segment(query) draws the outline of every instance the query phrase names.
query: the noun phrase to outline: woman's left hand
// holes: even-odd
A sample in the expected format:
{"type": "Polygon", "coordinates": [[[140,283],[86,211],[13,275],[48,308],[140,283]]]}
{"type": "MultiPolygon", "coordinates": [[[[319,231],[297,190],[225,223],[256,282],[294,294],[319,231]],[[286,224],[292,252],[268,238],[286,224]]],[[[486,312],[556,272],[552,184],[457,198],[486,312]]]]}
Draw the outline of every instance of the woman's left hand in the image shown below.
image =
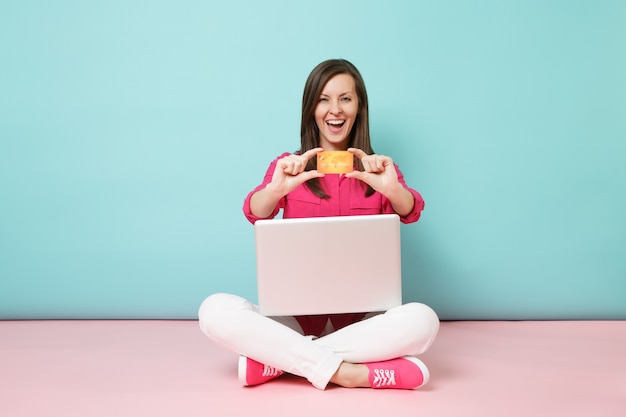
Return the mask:
{"type": "Polygon", "coordinates": [[[345,174],[346,177],[361,180],[386,197],[390,202],[395,212],[401,216],[406,216],[414,209],[415,200],[412,193],[407,190],[399,181],[397,172],[393,161],[390,157],[381,155],[367,155],[363,150],[355,148],[350,148],[347,150],[360,159],[365,171],[355,171],[345,174]]]}
{"type": "Polygon", "coordinates": [[[400,185],[394,163],[391,157],[376,154],[368,155],[363,150],[355,148],[350,148],[347,150],[360,159],[365,171],[355,171],[345,174],[346,177],[359,179],[367,184],[377,191],[386,196],[391,193],[397,190],[400,185]]]}

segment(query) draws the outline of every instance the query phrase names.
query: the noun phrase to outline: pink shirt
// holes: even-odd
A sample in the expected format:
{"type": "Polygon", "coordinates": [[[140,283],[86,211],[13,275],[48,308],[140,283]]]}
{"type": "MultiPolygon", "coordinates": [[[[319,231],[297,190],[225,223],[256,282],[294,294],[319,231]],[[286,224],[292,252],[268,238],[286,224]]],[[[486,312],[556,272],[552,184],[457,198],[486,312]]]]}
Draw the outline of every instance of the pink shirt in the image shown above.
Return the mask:
{"type": "MultiPolygon", "coordinates": [[[[388,199],[376,191],[371,197],[365,197],[366,186],[360,180],[348,178],[338,174],[327,174],[319,181],[329,198],[323,199],[315,195],[303,184],[281,199],[269,218],[274,218],[282,208],[284,218],[293,218],[335,216],[384,214],[392,214],[394,211],[388,199]]],[[[335,330],[364,319],[365,313],[351,313],[347,314],[317,315],[313,316],[297,316],[296,318],[306,335],[320,336],[326,324],[330,320],[335,330]]],[[[270,182],[278,160],[290,154],[284,153],[275,159],[270,165],[265,175],[262,183],[249,193],[245,199],[243,209],[245,216],[252,224],[261,219],[251,213],[250,206],[251,196],[257,191],[267,186],[270,182]]],[[[416,222],[419,218],[424,207],[424,202],[421,195],[415,190],[407,186],[399,169],[395,165],[399,182],[414,196],[415,202],[413,209],[408,215],[400,218],[401,222],[406,223],[416,222]]]]}
{"type": "MultiPolygon", "coordinates": [[[[394,211],[388,199],[376,191],[371,197],[365,197],[366,185],[359,180],[350,178],[337,174],[327,174],[319,180],[323,188],[330,198],[324,199],[314,195],[304,183],[281,199],[269,218],[274,218],[282,208],[284,218],[320,217],[333,216],[384,214],[392,214],[394,211]]],[[[251,196],[257,191],[266,187],[270,182],[278,160],[290,154],[284,153],[272,161],[264,177],[263,182],[248,194],[244,202],[243,210],[246,217],[252,224],[261,219],[251,213],[250,206],[251,196]]],[[[424,201],[421,195],[415,190],[407,186],[399,168],[395,165],[399,182],[414,196],[415,202],[413,209],[408,215],[400,218],[403,223],[412,223],[418,220],[424,207],[424,201]]]]}

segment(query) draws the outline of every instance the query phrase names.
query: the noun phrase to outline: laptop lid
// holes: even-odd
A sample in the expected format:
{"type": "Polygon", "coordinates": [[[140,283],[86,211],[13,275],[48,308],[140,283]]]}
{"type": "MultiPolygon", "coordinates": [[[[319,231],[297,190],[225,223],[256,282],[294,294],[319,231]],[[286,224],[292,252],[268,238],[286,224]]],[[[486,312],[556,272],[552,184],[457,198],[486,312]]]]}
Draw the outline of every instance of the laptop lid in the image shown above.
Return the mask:
{"type": "Polygon", "coordinates": [[[255,224],[258,300],[261,314],[269,316],[300,315],[385,311],[402,303],[401,275],[400,226],[399,216],[393,214],[350,216],[291,219],[257,220],[255,224]]]}

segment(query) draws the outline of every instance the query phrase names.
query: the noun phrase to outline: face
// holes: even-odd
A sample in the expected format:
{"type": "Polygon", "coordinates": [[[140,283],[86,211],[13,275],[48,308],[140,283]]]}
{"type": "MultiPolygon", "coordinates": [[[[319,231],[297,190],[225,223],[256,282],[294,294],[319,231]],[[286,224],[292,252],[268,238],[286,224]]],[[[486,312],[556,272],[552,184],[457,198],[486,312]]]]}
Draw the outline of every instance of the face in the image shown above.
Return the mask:
{"type": "Polygon", "coordinates": [[[315,111],[315,120],[320,133],[319,141],[319,145],[326,150],[346,150],[348,146],[350,133],[358,113],[359,104],[357,95],[355,89],[355,82],[351,75],[347,74],[338,74],[329,80],[324,87],[320,95],[315,111]]]}

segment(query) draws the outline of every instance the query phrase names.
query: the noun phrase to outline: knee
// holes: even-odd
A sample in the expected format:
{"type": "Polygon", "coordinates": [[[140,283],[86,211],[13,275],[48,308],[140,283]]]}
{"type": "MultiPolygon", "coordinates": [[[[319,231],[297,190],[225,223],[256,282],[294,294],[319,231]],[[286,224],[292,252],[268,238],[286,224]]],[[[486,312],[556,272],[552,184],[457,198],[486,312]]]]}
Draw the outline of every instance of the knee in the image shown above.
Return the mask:
{"type": "Polygon", "coordinates": [[[428,305],[416,302],[412,302],[404,305],[405,312],[413,317],[417,321],[433,324],[439,325],[439,318],[435,311],[430,307],[428,305]]]}
{"type": "Polygon", "coordinates": [[[232,321],[238,312],[244,310],[251,310],[253,307],[248,301],[240,297],[234,295],[222,293],[217,293],[211,295],[204,300],[200,306],[198,312],[199,325],[201,330],[212,340],[217,341],[228,339],[228,333],[233,328],[232,321]]]}
{"type": "Polygon", "coordinates": [[[440,325],[440,321],[438,316],[432,308],[424,304],[415,302],[411,302],[402,306],[402,310],[406,317],[405,323],[409,331],[418,339],[422,341],[426,341],[426,349],[433,342],[438,332],[440,325]]]}

